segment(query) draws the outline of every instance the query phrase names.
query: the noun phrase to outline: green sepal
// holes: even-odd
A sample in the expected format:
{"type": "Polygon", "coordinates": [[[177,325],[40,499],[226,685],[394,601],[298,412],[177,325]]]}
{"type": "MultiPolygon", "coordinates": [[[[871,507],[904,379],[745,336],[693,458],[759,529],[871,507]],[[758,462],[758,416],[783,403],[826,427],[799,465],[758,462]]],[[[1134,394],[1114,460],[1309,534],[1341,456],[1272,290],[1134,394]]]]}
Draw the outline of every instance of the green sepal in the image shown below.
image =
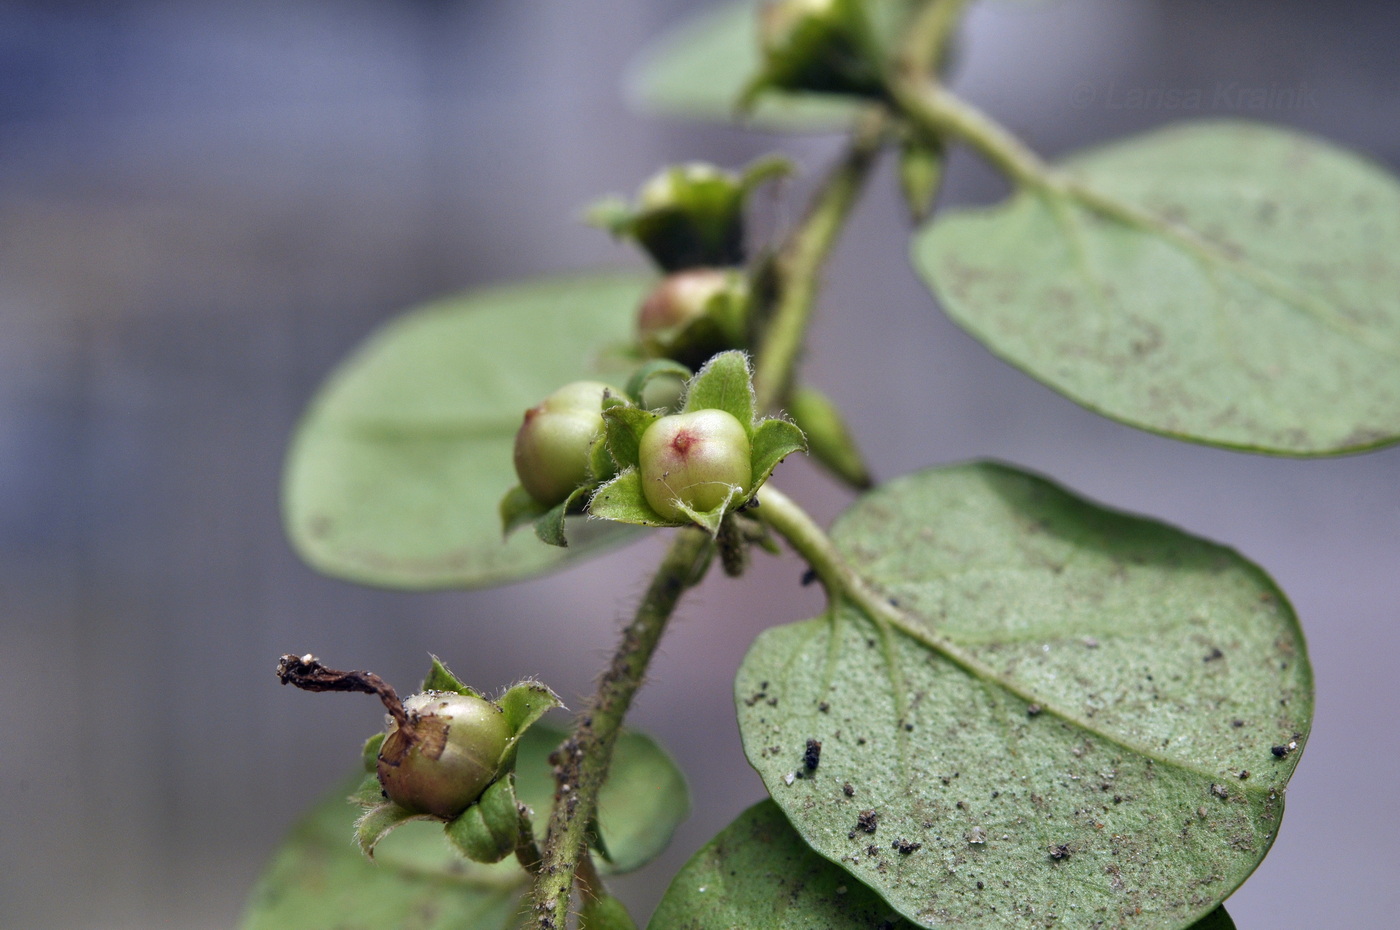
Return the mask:
{"type": "Polygon", "coordinates": [[[744,500],[738,500],[741,496],[741,487],[731,484],[729,494],[721,505],[709,511],[697,511],[689,507],[682,501],[676,501],[677,507],[690,518],[691,522],[705,529],[712,538],[718,536],[725,515],[733,511],[744,500]]]}
{"type": "Polygon", "coordinates": [[[564,706],[557,694],[545,685],[537,681],[522,681],[512,686],[495,702],[502,710],[514,734],[503,756],[503,761],[512,757],[521,735],[551,709],[564,706]]]}
{"type": "Polygon", "coordinates": [[[605,892],[601,897],[593,897],[587,893],[584,894],[579,917],[579,930],[637,930],[637,926],[621,901],[605,892]]]}
{"type": "Polygon", "coordinates": [[[626,391],[633,403],[640,407],[644,407],[643,398],[646,386],[654,379],[664,376],[678,377],[683,381],[688,381],[693,375],[691,369],[671,359],[665,358],[658,358],[649,360],[637,369],[629,379],[626,386],[626,391]]]}
{"type": "Polygon", "coordinates": [[[731,350],[716,355],[703,367],[689,383],[682,409],[684,413],[703,409],[718,409],[730,413],[741,424],[752,442],[755,400],[748,358],[743,351],[731,350]]]}
{"type": "Polygon", "coordinates": [[[669,520],[656,512],[647,501],[644,495],[639,471],[635,467],[627,469],[595,492],[589,504],[589,513],[596,518],[631,524],[656,527],[679,526],[685,524],[669,520]]]}
{"type": "Polygon", "coordinates": [[[741,92],[737,107],[742,112],[748,112],[761,95],[770,91],[827,93],[880,99],[885,96],[882,53],[878,39],[861,0],[836,0],[826,13],[807,15],[784,25],[772,20],[779,5],[771,6],[761,27],[762,67],[741,92]]]}
{"type": "Polygon", "coordinates": [[[604,411],[605,436],[610,454],[619,470],[639,468],[639,448],[642,435],[660,416],[660,414],[633,406],[616,406],[604,411]]]}
{"type": "Polygon", "coordinates": [[[364,743],[362,749],[362,761],[365,771],[371,775],[377,774],[378,754],[387,734],[383,732],[379,732],[368,738],[364,743]]]}
{"type": "Polygon", "coordinates": [[[678,408],[678,404],[655,405],[648,402],[648,387],[653,385],[658,379],[679,379],[681,385],[677,395],[678,400],[683,392],[685,383],[694,375],[691,369],[670,358],[656,358],[645,362],[629,379],[626,389],[629,396],[638,407],[652,410],[665,409],[668,413],[673,406],[678,408]]]}
{"type": "Polygon", "coordinates": [[[516,530],[525,525],[533,522],[548,512],[549,508],[535,500],[521,485],[514,485],[501,499],[499,509],[503,530],[503,538],[508,537],[516,530]]]}
{"type": "Polygon", "coordinates": [[[792,422],[776,418],[762,420],[753,431],[751,453],[753,494],[768,479],[776,466],[787,456],[795,452],[807,452],[808,444],[802,430],[792,422]]]}
{"type": "Polygon", "coordinates": [[[813,457],[835,476],[858,489],[869,489],[873,484],[872,477],[840,411],[824,394],[810,387],[801,387],[794,391],[788,403],[788,413],[806,436],[808,448],[813,457]]]}
{"type": "Polygon", "coordinates": [[[509,774],[490,785],[476,802],[471,805],[457,817],[445,824],[444,831],[451,844],[467,859],[487,864],[498,862],[512,854],[519,844],[521,837],[521,819],[514,787],[514,775],[509,774]]]}
{"type": "Polygon", "coordinates": [[[594,486],[613,477],[616,473],[617,469],[609,451],[605,433],[600,434],[590,447],[589,454],[589,486],[594,486]]]}
{"type": "Polygon", "coordinates": [[[399,826],[414,820],[435,820],[431,815],[413,813],[391,802],[381,800],[379,804],[366,810],[356,821],[354,835],[357,844],[364,855],[372,859],[375,846],[386,836],[399,826]]]}
{"type": "Polygon", "coordinates": [[[921,223],[931,214],[934,200],[941,186],[946,153],[942,142],[938,139],[910,130],[901,141],[898,168],[900,185],[912,222],[921,223]]]}
{"type": "MultiPolygon", "coordinates": [[[[350,804],[363,808],[372,808],[377,807],[384,803],[386,799],[377,775],[377,763],[378,743],[376,743],[375,754],[366,758],[370,770],[362,779],[347,800],[350,804]]],[[[372,737],[366,744],[366,751],[376,738],[372,737]]],[[[385,734],[380,734],[379,744],[385,734]]]]}
{"type": "Polygon", "coordinates": [[[594,485],[588,484],[575,489],[564,502],[557,505],[535,519],[533,525],[535,534],[540,541],[553,546],[564,548],[568,545],[565,533],[566,517],[571,514],[582,513],[585,500],[592,492],[594,485]]]}
{"type": "Polygon", "coordinates": [[[663,271],[672,272],[699,267],[732,267],[744,264],[744,209],[746,199],[756,185],[790,171],[790,161],[773,155],[755,162],[738,175],[704,164],[680,164],[665,169],[645,185],[636,205],[630,208],[616,196],[603,199],[587,210],[587,221],[611,232],[615,237],[634,239],[663,271]],[[661,200],[654,194],[664,188],[667,196],[661,200]]]}
{"type": "Polygon", "coordinates": [[[462,682],[437,656],[433,654],[430,670],[423,682],[422,691],[434,691],[451,692],[478,698],[485,698],[481,693],[462,682]]]}

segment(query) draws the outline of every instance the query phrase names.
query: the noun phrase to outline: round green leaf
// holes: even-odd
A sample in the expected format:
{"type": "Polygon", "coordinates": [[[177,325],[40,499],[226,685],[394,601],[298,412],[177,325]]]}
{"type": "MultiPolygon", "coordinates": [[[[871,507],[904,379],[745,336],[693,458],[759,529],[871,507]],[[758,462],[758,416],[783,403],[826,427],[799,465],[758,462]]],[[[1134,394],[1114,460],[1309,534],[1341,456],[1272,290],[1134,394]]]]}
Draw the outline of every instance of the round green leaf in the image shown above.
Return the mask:
{"type": "Polygon", "coordinates": [[[296,827],[275,856],[252,893],[241,930],[416,930],[460,930],[466,926],[486,930],[510,930],[523,924],[526,873],[512,860],[489,866],[468,862],[450,851],[440,824],[423,822],[405,823],[378,845],[374,861],[364,856],[351,840],[359,810],[345,800],[355,787],[353,781],[332,792],[296,827]]]}
{"type": "Polygon", "coordinates": [[[739,121],[756,128],[777,131],[832,131],[846,129],[857,113],[858,103],[848,98],[811,94],[764,94],[749,114],[740,117],[735,105],[749,80],[759,69],[758,4],[751,0],[715,5],[668,32],[645,50],[629,82],[629,96],[638,107],[651,112],[688,118],[732,122],[739,121]]]}
{"type": "Polygon", "coordinates": [[[748,809],[697,853],[675,877],[648,925],[656,930],[726,930],[736,927],[761,927],[765,930],[911,930],[912,925],[900,919],[883,900],[826,860],[815,854],[789,825],[781,810],[771,801],[764,801],[748,809]]]}
{"type": "Polygon", "coordinates": [[[914,260],[951,316],[994,352],[1084,406],[1138,427],[1199,442],[1291,455],[1320,455],[1360,450],[1400,440],[1400,183],[1376,166],[1313,137],[1251,123],[1183,124],[1081,155],[1064,166],[1077,185],[1023,190],[1002,206],[947,213],[915,238],[914,260]]]}
{"type": "Polygon", "coordinates": [[[1048,482],[1004,466],[976,464],[916,473],[866,495],[838,521],[831,536],[850,564],[888,601],[863,608],[841,601],[825,617],[768,631],[754,643],[735,684],[746,754],[799,833],[813,848],[873,888],[906,917],[927,927],[988,926],[1075,928],[1183,928],[1206,915],[1253,871],[1277,835],[1285,788],[1311,724],[1312,680],[1302,634],[1288,603],[1263,572],[1234,552],[1158,523],[1099,508],[1048,482]]]}
{"type": "MultiPolygon", "coordinates": [[[[600,831],[609,859],[598,864],[605,872],[620,873],[636,870],[660,854],[668,844],[675,829],[689,813],[689,792],[683,775],[665,751],[644,733],[626,732],[618,739],[608,779],[599,795],[598,817],[600,831]]],[[[526,758],[544,760],[564,741],[566,734],[547,725],[537,725],[525,733],[520,744],[521,762],[517,770],[517,795],[537,813],[535,828],[542,838],[555,787],[549,766],[541,764],[525,765],[526,758]]]]}
{"type": "Polygon", "coordinates": [[[284,513],[288,534],[301,556],[316,569],[351,581],[400,588],[471,587],[500,583],[540,572],[604,539],[616,539],[616,529],[580,521],[571,531],[569,550],[547,547],[525,531],[503,540],[498,504],[515,482],[512,445],[524,411],[569,380],[590,379],[624,383],[629,363],[622,352],[648,281],[633,275],[592,275],[519,284],[434,302],[388,323],[336,371],[312,403],[293,440],[284,475],[284,513]]]}

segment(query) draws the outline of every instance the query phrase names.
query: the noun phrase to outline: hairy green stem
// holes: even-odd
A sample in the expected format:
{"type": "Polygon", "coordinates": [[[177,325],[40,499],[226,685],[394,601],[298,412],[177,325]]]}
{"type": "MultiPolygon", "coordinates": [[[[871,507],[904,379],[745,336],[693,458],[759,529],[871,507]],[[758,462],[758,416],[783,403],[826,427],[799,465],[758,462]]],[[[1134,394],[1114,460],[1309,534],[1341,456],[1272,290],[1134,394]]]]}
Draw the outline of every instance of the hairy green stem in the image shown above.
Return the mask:
{"type": "Polygon", "coordinates": [[[589,832],[594,828],[599,790],[605,782],[619,731],[634,694],[641,685],[649,661],[682,594],[701,579],[714,551],[713,539],[698,527],[679,531],[642,600],[588,707],[580,714],[574,732],[554,756],[556,791],[546,842],[535,887],[535,919],[540,930],[565,930],[575,877],[588,846],[589,832]]]}
{"type": "MultiPolygon", "coordinates": [[[[536,924],[541,930],[565,930],[575,878],[601,891],[596,871],[589,872],[588,831],[594,828],[598,793],[606,779],[618,733],[635,692],[644,680],[648,663],[683,592],[698,581],[714,552],[714,541],[703,531],[693,527],[679,532],[642,601],[594,695],[555,759],[556,794],[545,847],[537,862],[534,901],[536,924]]],[[[888,118],[881,110],[873,110],[862,117],[844,156],[818,191],[804,219],[778,256],[779,298],[757,354],[755,380],[760,410],[773,409],[788,389],[805,336],[816,291],[818,273],[857,200],[887,135],[888,118]]]]}
{"type": "Polygon", "coordinates": [[[914,79],[924,79],[934,72],[945,59],[950,42],[971,0],[925,0],[924,5],[914,15],[906,30],[900,47],[897,65],[903,76],[914,79]]]}
{"type": "Polygon", "coordinates": [[[818,285],[818,274],[834,246],[840,231],[855,205],[885,140],[889,122],[882,110],[874,109],[862,116],[846,152],[817,193],[804,218],[777,258],[778,300],[757,355],[754,380],[759,410],[766,411],[781,405],[790,387],[797,359],[804,343],[818,285]]]}
{"type": "Polygon", "coordinates": [[[951,138],[966,143],[1019,185],[1045,189],[1059,187],[1063,183],[1059,174],[1016,137],[973,105],[954,94],[940,83],[926,78],[903,77],[893,83],[892,94],[901,111],[908,119],[934,135],[951,138]]]}

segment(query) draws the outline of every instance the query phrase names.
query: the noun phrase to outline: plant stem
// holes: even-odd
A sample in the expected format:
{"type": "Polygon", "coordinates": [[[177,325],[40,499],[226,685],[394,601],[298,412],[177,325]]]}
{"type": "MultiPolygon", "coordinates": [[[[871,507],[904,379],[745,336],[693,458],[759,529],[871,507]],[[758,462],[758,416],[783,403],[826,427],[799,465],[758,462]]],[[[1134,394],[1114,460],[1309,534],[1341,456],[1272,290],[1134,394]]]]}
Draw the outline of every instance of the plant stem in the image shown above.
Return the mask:
{"type": "Polygon", "coordinates": [[[1019,185],[1040,188],[1056,188],[1062,184],[1059,174],[1016,137],[976,107],[951,92],[939,82],[926,78],[904,76],[892,83],[892,94],[901,111],[908,119],[935,135],[950,137],[966,143],[1019,185]]]}
{"type": "Polygon", "coordinates": [[[770,482],[762,487],[757,494],[760,507],[754,512],[767,524],[787,541],[809,565],[825,588],[828,599],[851,598],[861,592],[880,600],[862,579],[852,571],[834,546],[830,538],[800,506],[770,482]]]}
{"type": "Polygon", "coordinates": [[[588,831],[594,828],[599,790],[605,782],[621,724],[669,619],[682,594],[701,579],[715,549],[712,539],[704,530],[692,527],[679,531],[642,600],[591,701],[578,720],[574,732],[554,757],[557,789],[535,891],[535,914],[539,930],[565,930],[574,882],[581,859],[587,855],[588,831]]]}
{"type": "MultiPolygon", "coordinates": [[[[576,876],[601,893],[596,870],[588,874],[588,830],[593,828],[599,790],[605,782],[621,724],[674,608],[685,590],[698,582],[715,551],[713,539],[701,529],[689,528],[678,533],[643,599],[594,695],[555,759],[557,788],[545,846],[537,864],[534,905],[539,930],[565,930],[576,876]]],[[[818,191],[804,219],[778,255],[779,299],[757,354],[755,380],[760,410],[774,409],[788,389],[810,318],[820,269],[857,201],[887,135],[888,116],[875,108],[861,118],[845,154],[818,191]]]]}
{"type": "Polygon", "coordinates": [[[852,210],[882,148],[889,123],[883,110],[873,109],[861,117],[847,150],[818,191],[801,224],[791,235],[777,259],[778,300],[757,355],[754,380],[759,411],[769,411],[781,405],[791,385],[794,368],[803,345],[816,294],[818,274],[852,210]]]}
{"type": "Polygon", "coordinates": [[[936,70],[945,58],[949,43],[971,0],[925,0],[923,7],[915,14],[907,29],[901,46],[897,64],[903,77],[916,79],[926,78],[936,70]]]}

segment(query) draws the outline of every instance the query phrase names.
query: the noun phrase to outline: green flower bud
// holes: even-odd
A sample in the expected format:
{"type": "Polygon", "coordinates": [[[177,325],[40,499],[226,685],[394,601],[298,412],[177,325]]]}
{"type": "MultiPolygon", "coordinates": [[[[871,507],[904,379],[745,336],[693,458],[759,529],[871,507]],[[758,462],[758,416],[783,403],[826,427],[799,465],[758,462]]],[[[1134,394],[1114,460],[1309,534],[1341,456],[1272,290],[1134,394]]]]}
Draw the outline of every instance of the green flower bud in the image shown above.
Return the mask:
{"type": "Polygon", "coordinates": [[[598,382],[581,381],[568,384],[553,393],[537,406],[526,411],[522,425],[517,433],[514,450],[514,465],[521,484],[529,495],[542,505],[552,507],[565,501],[572,492],[590,479],[590,450],[603,433],[602,398],[608,386],[598,382]]]}
{"type": "Polygon", "coordinates": [[[483,698],[446,691],[428,691],[410,697],[403,702],[409,725],[393,724],[378,753],[377,772],[383,791],[390,801],[409,811],[453,820],[475,801],[502,774],[502,759],[514,734],[501,708],[483,698]]]}
{"type": "Polygon", "coordinates": [[[697,268],[672,274],[663,279],[641,304],[638,317],[638,330],[643,349],[649,356],[674,358],[696,368],[714,354],[725,349],[740,347],[744,340],[749,296],[747,280],[741,273],[717,268],[697,268]]]}
{"type": "Polygon", "coordinates": [[[664,271],[671,272],[700,267],[742,266],[745,259],[744,209],[749,192],[761,182],[789,172],[791,164],[782,158],[768,158],[757,161],[738,175],[704,163],[686,163],[665,168],[640,187],[634,207],[617,198],[608,198],[590,210],[591,221],[618,236],[635,240],[664,271]]]}
{"type": "Polygon", "coordinates": [[[691,412],[662,417],[654,422],[641,437],[638,453],[643,494],[648,504],[660,515],[669,520],[687,523],[690,519],[680,505],[700,513],[713,511],[729,501],[743,502],[752,488],[751,446],[747,431],[733,415],[718,409],[700,409],[691,412]]]}
{"type": "Polygon", "coordinates": [[[746,103],[766,88],[788,91],[832,93],[877,97],[883,94],[880,55],[871,25],[859,0],[775,0],[761,9],[760,40],[764,63],[762,70],[745,94],[746,103]]]}

